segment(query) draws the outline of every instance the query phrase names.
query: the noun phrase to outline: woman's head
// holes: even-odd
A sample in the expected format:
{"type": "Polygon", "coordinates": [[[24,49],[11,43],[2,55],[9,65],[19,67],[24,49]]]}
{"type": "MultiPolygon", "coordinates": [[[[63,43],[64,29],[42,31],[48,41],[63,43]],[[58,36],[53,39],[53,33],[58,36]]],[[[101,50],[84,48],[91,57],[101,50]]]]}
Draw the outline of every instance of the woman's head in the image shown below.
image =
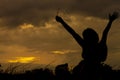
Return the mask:
{"type": "Polygon", "coordinates": [[[96,31],[92,30],[94,29],[88,28],[84,30],[82,34],[85,41],[92,43],[98,43],[99,39],[98,34],[97,35],[96,31]]]}

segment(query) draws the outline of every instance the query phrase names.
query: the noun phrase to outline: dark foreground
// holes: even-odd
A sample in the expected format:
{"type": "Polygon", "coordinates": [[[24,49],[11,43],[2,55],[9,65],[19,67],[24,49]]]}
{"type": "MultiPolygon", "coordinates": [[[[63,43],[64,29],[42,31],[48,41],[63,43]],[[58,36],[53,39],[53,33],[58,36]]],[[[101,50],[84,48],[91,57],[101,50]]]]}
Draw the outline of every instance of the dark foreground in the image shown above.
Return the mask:
{"type": "Polygon", "coordinates": [[[11,73],[7,72],[5,72],[1,71],[0,74],[0,80],[120,80],[120,70],[113,70],[112,67],[111,67],[108,65],[104,64],[100,64],[96,66],[97,65],[89,64],[84,64],[84,62],[82,62],[79,64],[71,70],[69,70],[67,62],[66,64],[63,64],[56,66],[55,70],[52,70],[48,68],[42,68],[38,69],[28,70],[23,73],[19,73],[13,74],[11,70],[11,73]]]}

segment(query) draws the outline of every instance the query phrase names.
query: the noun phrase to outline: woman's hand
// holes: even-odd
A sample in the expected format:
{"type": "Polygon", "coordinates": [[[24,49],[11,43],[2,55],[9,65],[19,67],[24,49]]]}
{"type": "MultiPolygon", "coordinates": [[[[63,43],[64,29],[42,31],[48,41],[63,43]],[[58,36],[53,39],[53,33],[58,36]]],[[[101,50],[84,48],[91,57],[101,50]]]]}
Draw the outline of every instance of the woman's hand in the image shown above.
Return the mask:
{"type": "Polygon", "coordinates": [[[113,21],[119,17],[119,13],[117,12],[112,13],[114,14],[109,14],[109,20],[112,21],[113,21]]]}
{"type": "Polygon", "coordinates": [[[56,16],[55,18],[57,22],[63,22],[63,20],[60,16],[56,16]]]}

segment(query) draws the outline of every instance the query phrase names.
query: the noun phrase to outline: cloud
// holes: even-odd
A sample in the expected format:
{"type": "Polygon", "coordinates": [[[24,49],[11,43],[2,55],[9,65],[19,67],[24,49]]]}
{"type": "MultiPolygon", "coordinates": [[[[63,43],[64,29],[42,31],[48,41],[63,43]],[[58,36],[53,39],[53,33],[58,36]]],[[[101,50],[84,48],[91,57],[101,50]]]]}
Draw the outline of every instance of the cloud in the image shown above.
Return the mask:
{"type": "Polygon", "coordinates": [[[73,15],[74,14],[90,15],[92,16],[103,17],[104,15],[109,13],[109,10],[111,13],[111,10],[118,10],[120,6],[119,4],[120,2],[119,0],[103,0],[105,1],[96,0],[98,1],[94,0],[90,1],[86,0],[64,0],[50,0],[52,1],[46,0],[9,0],[11,1],[5,0],[0,0],[1,1],[0,6],[0,24],[2,27],[6,27],[6,26],[10,28],[14,28],[22,24],[26,23],[34,25],[44,25],[44,22],[47,22],[49,20],[54,19],[57,13],[57,9],[60,8],[60,12],[61,12],[65,11],[66,15],[69,14],[73,15]]]}
{"type": "Polygon", "coordinates": [[[35,59],[35,57],[17,57],[13,60],[8,60],[9,63],[29,63],[34,61],[35,59]]]}
{"type": "Polygon", "coordinates": [[[44,26],[42,27],[35,27],[34,25],[30,24],[24,24],[19,26],[15,29],[6,29],[0,28],[0,54],[1,58],[0,61],[1,63],[11,61],[11,60],[17,62],[17,61],[19,62],[21,61],[16,60],[16,57],[34,57],[38,60],[32,63],[43,64],[48,64],[54,61],[52,64],[58,64],[66,62],[70,61],[69,60],[69,59],[67,60],[69,52],[71,55],[72,53],[76,54],[78,52],[79,54],[79,51],[75,52],[79,48],[77,44],[72,38],[67,31],[64,30],[60,25],[53,21],[49,21],[51,22],[46,22],[44,26]],[[67,54],[63,55],[57,54],[55,54],[51,51],[57,51],[57,50],[61,52],[67,53],[67,54]],[[72,45],[73,47],[70,46],[72,45]]]}
{"type": "Polygon", "coordinates": [[[90,1],[86,0],[76,0],[73,2],[73,6],[71,6],[71,8],[73,11],[71,12],[75,12],[74,11],[79,14],[80,13],[82,13],[86,15],[90,15],[99,17],[103,17],[104,15],[109,13],[110,12],[114,11],[115,10],[120,11],[120,7],[119,9],[120,5],[119,6],[120,1],[116,0],[112,1],[114,0],[108,0],[110,1],[106,0],[103,1],[99,0],[94,0],[90,1]]]}
{"type": "Polygon", "coordinates": [[[9,1],[5,0],[1,0],[0,7],[0,14],[1,24],[2,26],[15,27],[22,24],[27,23],[29,23],[35,25],[43,25],[45,21],[46,23],[50,18],[54,18],[54,17],[56,14],[58,8],[62,6],[62,7],[66,5],[63,4],[67,4],[65,3],[69,1],[62,1],[64,0],[58,1],[54,0],[48,1],[50,0],[13,0],[9,1]]]}
{"type": "Polygon", "coordinates": [[[56,51],[52,51],[52,53],[57,54],[68,54],[66,53],[70,54],[69,53],[79,52],[75,50],[64,50],[60,51],[58,50],[54,50],[56,51]]]}

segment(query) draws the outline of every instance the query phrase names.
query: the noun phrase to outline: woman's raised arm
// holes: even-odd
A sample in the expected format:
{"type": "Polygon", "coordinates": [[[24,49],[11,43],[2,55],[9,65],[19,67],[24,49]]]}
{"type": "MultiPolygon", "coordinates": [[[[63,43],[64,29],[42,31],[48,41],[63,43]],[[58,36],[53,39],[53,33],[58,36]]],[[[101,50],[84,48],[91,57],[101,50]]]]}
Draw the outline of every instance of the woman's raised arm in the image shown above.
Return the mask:
{"type": "Polygon", "coordinates": [[[112,24],[112,22],[118,18],[118,12],[114,12],[111,16],[109,13],[109,21],[106,27],[103,32],[101,42],[106,43],[107,39],[107,36],[112,24]]]}
{"type": "Polygon", "coordinates": [[[78,43],[80,45],[84,44],[83,43],[83,39],[70,27],[61,17],[57,16],[56,17],[56,21],[62,24],[65,29],[71,34],[78,43]]]}

